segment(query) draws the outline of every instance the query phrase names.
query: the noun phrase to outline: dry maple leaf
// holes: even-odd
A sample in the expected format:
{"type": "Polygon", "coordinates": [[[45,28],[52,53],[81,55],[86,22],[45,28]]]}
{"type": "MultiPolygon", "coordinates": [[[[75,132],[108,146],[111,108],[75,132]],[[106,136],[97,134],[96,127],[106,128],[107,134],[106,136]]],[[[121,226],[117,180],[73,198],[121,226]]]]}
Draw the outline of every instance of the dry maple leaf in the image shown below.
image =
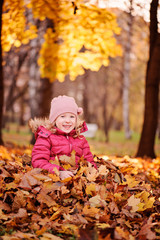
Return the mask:
{"type": "Polygon", "coordinates": [[[139,198],[135,198],[135,196],[133,195],[128,199],[127,203],[128,201],[128,206],[132,207],[131,212],[135,212],[139,209],[140,199],[139,198]]]}
{"type": "Polygon", "coordinates": [[[74,167],[76,164],[75,157],[76,153],[74,149],[71,153],[71,156],[70,157],[65,155],[63,155],[59,156],[59,159],[62,164],[66,164],[67,162],[70,166],[74,167]]]}
{"type": "Polygon", "coordinates": [[[154,225],[154,223],[148,223],[144,225],[143,225],[139,233],[138,232],[138,237],[141,239],[147,239],[149,240],[158,239],[155,233],[155,231],[154,233],[151,229],[154,225]]]}
{"type": "Polygon", "coordinates": [[[93,195],[96,191],[96,184],[92,183],[89,184],[88,183],[85,190],[87,195],[89,195],[93,196],[93,195]]]}
{"type": "Polygon", "coordinates": [[[150,194],[149,192],[143,191],[142,192],[135,195],[136,198],[140,198],[142,203],[143,203],[143,204],[140,209],[140,206],[138,210],[140,211],[143,211],[149,208],[149,209],[152,208],[155,201],[155,197],[150,197],[149,199],[150,194]]]}
{"type": "Polygon", "coordinates": [[[98,213],[101,211],[99,209],[95,207],[91,207],[87,205],[85,205],[85,207],[83,209],[83,213],[86,217],[87,216],[94,218],[98,217],[98,213]]]}
{"type": "Polygon", "coordinates": [[[90,206],[93,207],[105,207],[107,205],[105,200],[101,199],[100,195],[97,195],[89,199],[90,206]]]}
{"type": "Polygon", "coordinates": [[[95,181],[98,175],[99,175],[97,171],[94,167],[90,167],[86,168],[86,176],[89,182],[90,181],[95,181]]]}
{"type": "Polygon", "coordinates": [[[16,214],[12,214],[13,218],[27,218],[28,216],[27,210],[24,208],[20,208],[16,214]]]}

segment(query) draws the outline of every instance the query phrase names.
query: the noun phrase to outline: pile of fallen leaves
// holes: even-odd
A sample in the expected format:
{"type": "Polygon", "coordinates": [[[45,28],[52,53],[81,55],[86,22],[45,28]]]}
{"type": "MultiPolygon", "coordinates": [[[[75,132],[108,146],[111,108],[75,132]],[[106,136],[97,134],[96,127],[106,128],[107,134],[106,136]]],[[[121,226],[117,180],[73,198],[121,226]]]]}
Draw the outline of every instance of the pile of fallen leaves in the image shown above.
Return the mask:
{"type": "MultiPolygon", "coordinates": [[[[143,239],[160,239],[160,167],[160,158],[152,160],[134,159],[127,156],[120,158],[115,157],[110,159],[106,156],[98,157],[95,156],[95,161],[98,167],[97,170],[81,158],[79,169],[74,170],[75,176],[64,180],[60,180],[58,174],[49,174],[47,171],[39,169],[33,169],[31,165],[31,149],[14,147],[10,148],[0,147],[0,148],[0,239],[8,240],[29,239],[35,239],[48,240],[53,239],[57,240],[63,239],[70,240],[77,239],[84,240],[97,239],[101,240],[118,239],[126,240],[143,239]]],[[[63,156],[61,164],[68,169],[74,169],[73,162],[74,152],[70,159],[63,156]]]]}

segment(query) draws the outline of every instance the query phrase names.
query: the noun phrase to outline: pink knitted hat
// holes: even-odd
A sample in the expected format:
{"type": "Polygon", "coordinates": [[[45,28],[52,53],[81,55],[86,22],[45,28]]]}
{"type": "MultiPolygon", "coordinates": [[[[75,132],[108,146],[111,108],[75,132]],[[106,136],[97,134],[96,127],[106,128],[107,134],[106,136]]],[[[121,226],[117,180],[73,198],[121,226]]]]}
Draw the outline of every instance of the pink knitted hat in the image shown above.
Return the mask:
{"type": "Polygon", "coordinates": [[[80,107],[78,107],[74,99],[74,98],[63,95],[64,96],[59,96],[52,99],[51,104],[50,113],[49,118],[50,122],[54,122],[58,116],[64,113],[69,112],[75,114],[77,117],[77,115],[81,115],[83,113],[83,109],[80,107]]]}

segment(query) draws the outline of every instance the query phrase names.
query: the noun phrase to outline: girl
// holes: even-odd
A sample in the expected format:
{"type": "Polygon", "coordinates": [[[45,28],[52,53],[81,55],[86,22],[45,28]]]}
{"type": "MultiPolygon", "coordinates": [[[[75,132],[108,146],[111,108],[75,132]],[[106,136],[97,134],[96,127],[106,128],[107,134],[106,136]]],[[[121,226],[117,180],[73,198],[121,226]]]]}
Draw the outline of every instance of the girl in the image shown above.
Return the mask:
{"type": "Polygon", "coordinates": [[[83,108],[78,107],[73,97],[64,96],[54,97],[51,103],[51,107],[50,111],[49,120],[30,120],[29,125],[35,134],[36,142],[33,148],[32,153],[32,164],[34,168],[40,168],[48,170],[50,173],[54,173],[55,166],[59,171],[61,179],[74,176],[72,172],[66,170],[60,166],[50,163],[49,160],[54,160],[56,156],[59,157],[63,155],[71,156],[71,153],[74,149],[76,153],[76,165],[78,168],[78,160],[83,156],[88,162],[92,163],[95,168],[97,168],[95,163],[87,141],[84,136],[79,134],[88,130],[85,122],[80,122],[79,117],[77,117],[83,113],[83,108]]]}

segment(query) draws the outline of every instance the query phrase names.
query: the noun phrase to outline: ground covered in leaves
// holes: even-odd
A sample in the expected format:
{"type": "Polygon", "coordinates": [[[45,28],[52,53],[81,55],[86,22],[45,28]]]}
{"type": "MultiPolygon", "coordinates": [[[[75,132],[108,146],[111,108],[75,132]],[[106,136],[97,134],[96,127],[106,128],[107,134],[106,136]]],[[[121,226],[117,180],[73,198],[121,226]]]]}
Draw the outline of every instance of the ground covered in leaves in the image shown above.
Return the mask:
{"type": "Polygon", "coordinates": [[[74,154],[69,158],[64,157],[56,164],[61,164],[67,169],[72,168],[76,176],[60,181],[58,174],[52,174],[40,169],[33,169],[31,166],[31,149],[14,147],[0,147],[0,148],[0,239],[8,240],[29,239],[35,239],[48,240],[52,239],[59,240],[63,239],[68,240],[78,239],[83,240],[102,239],[106,240],[115,239],[126,240],[143,239],[160,239],[160,158],[152,160],[146,159],[134,159],[127,156],[120,158],[114,157],[110,158],[105,156],[95,157],[98,168],[97,170],[81,158],[79,169],[74,169],[74,154]]]}

